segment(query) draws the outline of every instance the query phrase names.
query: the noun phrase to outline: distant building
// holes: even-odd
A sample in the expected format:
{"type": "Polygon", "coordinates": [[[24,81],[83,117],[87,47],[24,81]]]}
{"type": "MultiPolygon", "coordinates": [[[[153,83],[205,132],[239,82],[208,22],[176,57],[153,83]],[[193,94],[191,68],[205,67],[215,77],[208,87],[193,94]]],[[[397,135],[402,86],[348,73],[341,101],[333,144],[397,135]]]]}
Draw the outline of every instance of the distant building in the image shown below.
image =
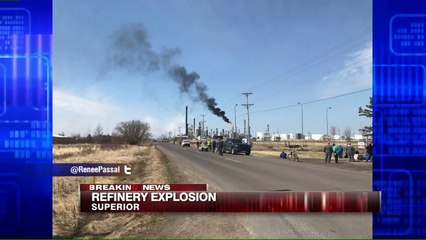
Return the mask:
{"type": "Polygon", "coordinates": [[[311,134],[311,139],[314,140],[322,140],[324,135],[325,134],[311,134]]]}
{"type": "Polygon", "coordinates": [[[266,141],[271,141],[271,134],[267,132],[265,132],[264,135],[263,139],[261,140],[266,141]]]}
{"type": "Polygon", "coordinates": [[[285,132],[284,134],[279,134],[280,138],[280,141],[284,141],[288,140],[288,136],[285,132]]]}
{"type": "Polygon", "coordinates": [[[271,139],[273,141],[281,141],[282,140],[280,134],[272,134],[271,139]]]}
{"type": "Polygon", "coordinates": [[[256,140],[261,141],[271,141],[272,137],[270,133],[266,132],[257,132],[256,135],[256,140]]]}
{"type": "Polygon", "coordinates": [[[335,135],[331,137],[333,138],[331,139],[338,140],[345,140],[345,136],[339,135],[335,135]]]}
{"type": "Polygon", "coordinates": [[[354,137],[355,140],[363,140],[364,138],[364,136],[360,134],[355,134],[354,137]]]}
{"type": "Polygon", "coordinates": [[[69,138],[63,135],[56,134],[52,134],[52,137],[57,138],[69,138]]]}
{"type": "MultiPolygon", "coordinates": [[[[302,134],[300,133],[276,133],[272,134],[265,132],[256,132],[256,140],[261,141],[288,141],[293,140],[302,139],[302,134]]],[[[322,141],[326,136],[323,134],[313,134],[309,133],[303,137],[305,140],[322,141]]],[[[334,136],[330,136],[330,138],[336,140],[340,140],[345,139],[345,137],[340,135],[336,135],[334,136]]],[[[357,138],[351,137],[352,139],[356,139],[357,138]]]]}

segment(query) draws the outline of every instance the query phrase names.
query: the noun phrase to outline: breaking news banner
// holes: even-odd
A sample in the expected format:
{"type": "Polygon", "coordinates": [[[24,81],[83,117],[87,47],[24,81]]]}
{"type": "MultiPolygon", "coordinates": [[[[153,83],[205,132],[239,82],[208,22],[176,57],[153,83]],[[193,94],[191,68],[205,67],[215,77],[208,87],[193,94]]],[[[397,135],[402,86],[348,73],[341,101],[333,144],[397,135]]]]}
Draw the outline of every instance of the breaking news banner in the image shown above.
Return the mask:
{"type": "Polygon", "coordinates": [[[81,212],[380,212],[380,202],[381,196],[380,192],[284,192],[228,192],[186,191],[176,191],[176,189],[196,189],[208,185],[202,184],[186,184],[179,186],[181,184],[126,184],[122,185],[118,184],[80,184],[80,208],[81,212]],[[163,191],[156,191],[152,189],[160,189],[163,191]]]}
{"type": "Polygon", "coordinates": [[[80,184],[80,191],[207,191],[207,184],[80,184]]]}

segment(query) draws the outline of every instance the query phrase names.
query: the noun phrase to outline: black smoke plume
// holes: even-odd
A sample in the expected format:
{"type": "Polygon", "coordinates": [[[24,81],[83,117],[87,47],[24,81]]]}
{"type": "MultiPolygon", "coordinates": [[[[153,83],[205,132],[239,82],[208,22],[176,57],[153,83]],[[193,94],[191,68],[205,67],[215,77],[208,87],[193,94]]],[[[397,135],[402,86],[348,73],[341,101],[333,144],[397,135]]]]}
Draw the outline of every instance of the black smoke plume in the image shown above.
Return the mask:
{"type": "Polygon", "coordinates": [[[215,98],[208,96],[207,91],[207,86],[203,83],[197,81],[200,77],[198,73],[194,72],[190,73],[187,72],[186,68],[182,66],[177,65],[170,68],[168,72],[169,76],[176,82],[179,84],[179,87],[182,92],[188,92],[193,85],[195,87],[197,99],[204,103],[211,112],[216,115],[222,118],[225,122],[230,123],[229,119],[225,116],[225,112],[218,108],[215,98]]]}
{"type": "Polygon", "coordinates": [[[173,58],[180,54],[180,49],[176,48],[170,49],[164,48],[158,53],[152,49],[152,44],[148,41],[148,37],[142,24],[129,24],[124,26],[114,33],[112,37],[112,44],[107,64],[109,68],[123,69],[135,73],[148,73],[157,71],[168,68],[173,60],[173,58]]]}
{"type": "Polygon", "coordinates": [[[180,49],[176,48],[169,49],[164,47],[160,52],[156,52],[149,41],[147,34],[142,24],[128,24],[121,27],[112,37],[112,44],[110,53],[108,57],[107,65],[107,69],[116,69],[125,70],[134,73],[149,73],[159,71],[163,71],[167,73],[169,77],[177,83],[180,91],[187,94],[195,93],[195,99],[200,101],[205,104],[208,109],[214,114],[222,118],[225,122],[230,123],[229,119],[225,116],[225,112],[218,108],[215,98],[211,97],[207,94],[207,87],[204,83],[199,82],[200,76],[197,72],[188,73],[185,67],[177,64],[173,65],[173,61],[176,56],[180,55],[180,49]]]}

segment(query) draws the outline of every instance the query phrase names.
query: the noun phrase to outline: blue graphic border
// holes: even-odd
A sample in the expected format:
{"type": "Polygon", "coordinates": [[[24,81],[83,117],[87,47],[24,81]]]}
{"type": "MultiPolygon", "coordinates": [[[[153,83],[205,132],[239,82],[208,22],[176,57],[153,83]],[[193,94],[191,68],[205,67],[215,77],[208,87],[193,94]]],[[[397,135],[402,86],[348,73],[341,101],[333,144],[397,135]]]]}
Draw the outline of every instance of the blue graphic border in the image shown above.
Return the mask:
{"type": "Polygon", "coordinates": [[[426,37],[426,3],[421,0],[373,0],[373,147],[374,160],[373,165],[373,191],[382,191],[382,212],[373,214],[373,237],[378,239],[417,238],[424,238],[426,234],[426,201],[424,197],[426,190],[426,164],[424,160],[426,156],[426,116],[425,95],[426,37]]]}
{"type": "Polygon", "coordinates": [[[0,1],[0,10],[1,26],[11,26],[2,29],[10,29],[1,32],[0,53],[0,102],[0,159],[1,163],[0,168],[0,238],[40,238],[47,239],[52,238],[53,207],[52,188],[52,176],[50,172],[46,171],[52,163],[52,95],[50,51],[51,47],[52,25],[52,0],[23,0],[19,1],[0,1]]]}

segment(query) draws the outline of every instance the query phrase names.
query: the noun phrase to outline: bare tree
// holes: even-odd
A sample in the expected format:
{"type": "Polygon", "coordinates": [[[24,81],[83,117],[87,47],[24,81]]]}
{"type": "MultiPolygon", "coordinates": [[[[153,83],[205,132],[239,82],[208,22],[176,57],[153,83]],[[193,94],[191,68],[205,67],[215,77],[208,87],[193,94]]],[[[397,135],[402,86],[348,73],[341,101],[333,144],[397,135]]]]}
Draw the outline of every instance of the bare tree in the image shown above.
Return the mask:
{"type": "Polygon", "coordinates": [[[103,134],[103,129],[100,123],[98,123],[94,131],[93,136],[95,137],[102,136],[103,134]]]}
{"type": "Polygon", "coordinates": [[[118,134],[122,136],[129,144],[134,145],[139,144],[141,141],[145,140],[151,136],[149,132],[150,127],[148,123],[143,122],[139,120],[130,120],[132,121],[121,122],[116,126],[116,130],[118,134]]]}
{"type": "Polygon", "coordinates": [[[352,132],[351,128],[348,127],[343,130],[343,135],[344,135],[346,140],[351,140],[351,136],[352,132]]]}
{"type": "Polygon", "coordinates": [[[100,123],[98,123],[93,133],[93,138],[94,142],[100,144],[98,143],[103,143],[105,139],[104,132],[103,134],[103,129],[100,123]]]}
{"type": "Polygon", "coordinates": [[[331,136],[335,136],[337,132],[337,127],[335,126],[331,126],[330,128],[330,132],[331,136]]]}

